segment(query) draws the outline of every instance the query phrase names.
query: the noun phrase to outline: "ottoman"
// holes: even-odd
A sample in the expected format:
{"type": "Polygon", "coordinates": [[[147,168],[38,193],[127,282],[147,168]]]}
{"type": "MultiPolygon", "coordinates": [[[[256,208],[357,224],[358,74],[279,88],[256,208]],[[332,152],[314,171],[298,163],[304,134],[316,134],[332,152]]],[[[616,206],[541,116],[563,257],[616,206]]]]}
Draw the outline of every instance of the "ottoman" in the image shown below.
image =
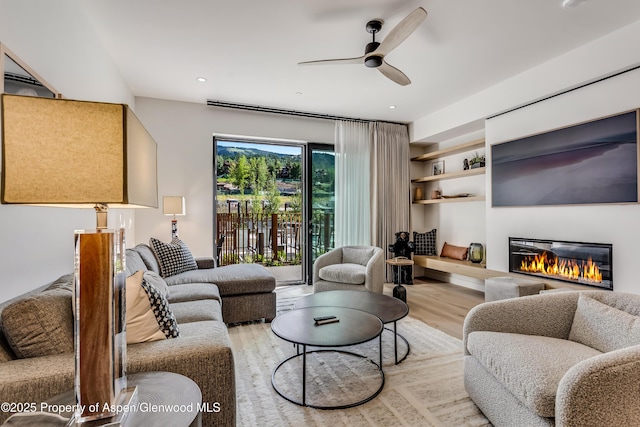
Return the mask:
{"type": "Polygon", "coordinates": [[[500,300],[504,299],[537,294],[544,289],[544,282],[517,277],[494,277],[485,279],[485,302],[500,300]]]}

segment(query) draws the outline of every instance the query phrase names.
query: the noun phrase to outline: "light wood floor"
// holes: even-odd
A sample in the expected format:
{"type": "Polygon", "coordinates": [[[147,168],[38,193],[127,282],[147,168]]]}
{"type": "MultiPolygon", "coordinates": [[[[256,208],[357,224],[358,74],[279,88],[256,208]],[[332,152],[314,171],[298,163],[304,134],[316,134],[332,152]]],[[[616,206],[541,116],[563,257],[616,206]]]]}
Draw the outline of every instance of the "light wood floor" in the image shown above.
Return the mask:
{"type": "MultiPolygon", "coordinates": [[[[462,331],[464,319],[469,310],[475,306],[484,302],[484,293],[479,291],[447,283],[432,280],[422,277],[414,280],[414,285],[403,285],[407,290],[407,302],[409,306],[409,315],[420,320],[429,325],[457,338],[462,339],[462,331]]],[[[384,294],[392,295],[394,284],[385,284],[384,294]]]]}

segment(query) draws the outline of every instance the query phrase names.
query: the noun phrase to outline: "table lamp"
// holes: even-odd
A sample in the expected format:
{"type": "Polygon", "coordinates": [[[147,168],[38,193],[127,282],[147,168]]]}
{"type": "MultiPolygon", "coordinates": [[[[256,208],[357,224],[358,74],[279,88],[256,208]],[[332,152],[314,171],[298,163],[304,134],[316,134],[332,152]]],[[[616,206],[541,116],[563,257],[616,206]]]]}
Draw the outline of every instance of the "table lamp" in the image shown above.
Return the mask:
{"type": "Polygon", "coordinates": [[[76,425],[87,424],[97,419],[110,419],[122,425],[127,415],[110,410],[132,398],[135,391],[126,387],[125,268],[124,230],[107,230],[107,207],[157,207],[157,144],[126,105],[2,94],[2,170],[1,203],[12,204],[95,208],[97,220],[96,230],[75,231],[75,286],[74,290],[75,376],[75,390],[79,411],[75,416],[76,425]]]}
{"type": "Polygon", "coordinates": [[[163,196],[163,215],[173,215],[172,224],[172,240],[173,240],[178,238],[177,227],[177,222],[176,215],[182,216],[185,215],[185,201],[184,197],[180,196],[163,196]]]}

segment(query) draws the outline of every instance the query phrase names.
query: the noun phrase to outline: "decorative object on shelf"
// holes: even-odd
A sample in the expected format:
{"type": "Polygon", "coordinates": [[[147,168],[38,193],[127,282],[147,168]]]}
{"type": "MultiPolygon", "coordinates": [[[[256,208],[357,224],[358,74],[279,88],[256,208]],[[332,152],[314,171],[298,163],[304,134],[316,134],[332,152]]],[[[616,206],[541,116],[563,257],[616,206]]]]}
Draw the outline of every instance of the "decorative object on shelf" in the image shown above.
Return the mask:
{"type": "Polygon", "coordinates": [[[437,176],[435,175],[440,175],[444,173],[444,160],[440,160],[438,161],[434,161],[432,164],[432,175],[437,176]]]}
{"type": "Polygon", "coordinates": [[[454,198],[458,198],[473,197],[473,194],[469,193],[457,193],[459,194],[449,195],[440,195],[441,198],[449,199],[454,198]]]}
{"type": "Polygon", "coordinates": [[[469,170],[470,168],[469,162],[468,159],[464,159],[463,162],[463,170],[469,170]]]}
{"type": "Polygon", "coordinates": [[[481,167],[485,167],[485,155],[480,155],[476,152],[473,157],[469,160],[470,169],[480,168],[481,167]]]}
{"type": "Polygon", "coordinates": [[[638,109],[624,113],[502,143],[492,146],[492,168],[491,178],[493,206],[522,206],[638,203],[638,109]]]}
{"type": "MultiPolygon", "coordinates": [[[[410,241],[409,233],[405,231],[395,233],[396,240],[395,243],[388,246],[388,250],[397,257],[411,259],[411,253],[415,251],[415,247],[414,242],[410,241]]],[[[394,269],[394,283],[413,285],[412,276],[412,265],[404,265],[399,268],[400,271],[394,269]],[[400,274],[401,278],[397,278],[398,274],[400,274]]]]}
{"type": "Polygon", "coordinates": [[[422,200],[423,198],[423,192],[421,187],[416,187],[414,193],[414,201],[417,200],[422,200]]]}
{"type": "Polygon", "coordinates": [[[432,190],[431,195],[431,199],[440,199],[442,196],[441,191],[438,189],[434,189],[436,190],[432,190]]]}
{"type": "Polygon", "coordinates": [[[157,207],[156,143],[126,105],[22,96],[3,94],[2,98],[3,158],[2,204],[48,205],[94,208],[96,212],[96,230],[75,231],[75,386],[78,411],[75,415],[76,426],[98,419],[109,419],[115,422],[125,423],[127,413],[112,410],[131,403],[135,396],[135,389],[128,389],[126,381],[125,278],[125,247],[123,230],[107,230],[107,203],[113,207],[157,207]]]}
{"type": "Polygon", "coordinates": [[[172,226],[172,240],[178,238],[177,226],[177,222],[176,215],[181,216],[185,216],[185,198],[181,196],[163,196],[163,215],[173,215],[173,218],[171,222],[172,226]]]}
{"type": "Polygon", "coordinates": [[[473,262],[474,263],[481,263],[483,259],[484,251],[483,245],[479,243],[471,243],[468,249],[468,255],[469,261],[473,262]]]}

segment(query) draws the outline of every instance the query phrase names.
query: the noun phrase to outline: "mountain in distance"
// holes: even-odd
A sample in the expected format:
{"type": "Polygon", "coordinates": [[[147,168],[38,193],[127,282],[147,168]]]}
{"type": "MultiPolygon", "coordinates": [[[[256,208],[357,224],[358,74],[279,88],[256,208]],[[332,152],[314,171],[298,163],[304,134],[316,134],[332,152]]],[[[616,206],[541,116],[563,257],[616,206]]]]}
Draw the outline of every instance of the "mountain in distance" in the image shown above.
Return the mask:
{"type": "Polygon", "coordinates": [[[229,147],[221,146],[217,146],[217,155],[232,158],[238,158],[243,155],[248,158],[257,157],[277,157],[283,159],[293,159],[299,161],[301,155],[293,155],[278,153],[252,148],[229,147]]]}

